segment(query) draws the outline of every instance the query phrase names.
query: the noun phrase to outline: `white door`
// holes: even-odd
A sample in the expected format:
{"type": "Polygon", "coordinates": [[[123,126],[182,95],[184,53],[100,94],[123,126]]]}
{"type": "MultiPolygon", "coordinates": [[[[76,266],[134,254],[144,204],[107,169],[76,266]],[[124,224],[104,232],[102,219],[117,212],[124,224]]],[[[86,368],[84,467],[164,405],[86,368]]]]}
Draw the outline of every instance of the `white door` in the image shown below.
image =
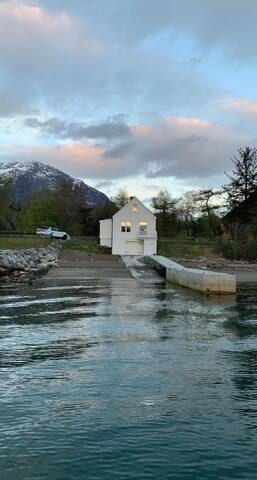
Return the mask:
{"type": "Polygon", "coordinates": [[[143,241],[126,241],[125,244],[125,255],[143,255],[144,252],[143,241]]]}

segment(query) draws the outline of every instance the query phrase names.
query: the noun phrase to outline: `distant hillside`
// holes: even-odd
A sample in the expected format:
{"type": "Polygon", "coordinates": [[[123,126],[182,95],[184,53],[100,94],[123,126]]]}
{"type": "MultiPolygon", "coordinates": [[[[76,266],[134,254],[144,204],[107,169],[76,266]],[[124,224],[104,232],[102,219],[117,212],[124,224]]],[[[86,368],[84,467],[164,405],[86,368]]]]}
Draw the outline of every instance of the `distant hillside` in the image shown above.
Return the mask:
{"type": "Polygon", "coordinates": [[[72,182],[81,188],[85,198],[85,203],[90,206],[102,206],[109,202],[108,198],[105,194],[86,184],[81,180],[76,179],[65,173],[53,167],[40,162],[0,162],[0,182],[2,177],[11,177],[13,184],[13,200],[16,202],[24,203],[25,200],[30,197],[32,193],[38,190],[46,188],[55,190],[64,182],[72,182]]]}

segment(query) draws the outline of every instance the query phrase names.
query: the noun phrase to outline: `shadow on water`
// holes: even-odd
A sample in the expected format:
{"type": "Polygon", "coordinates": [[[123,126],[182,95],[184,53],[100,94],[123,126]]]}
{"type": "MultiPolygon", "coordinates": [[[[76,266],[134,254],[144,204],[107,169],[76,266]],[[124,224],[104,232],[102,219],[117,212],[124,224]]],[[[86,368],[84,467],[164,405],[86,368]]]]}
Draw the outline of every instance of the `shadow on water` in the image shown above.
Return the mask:
{"type": "Polygon", "coordinates": [[[173,287],[168,284],[165,286],[156,290],[155,294],[156,304],[156,309],[152,309],[154,314],[153,319],[156,322],[162,323],[176,321],[180,318],[181,320],[186,319],[191,319],[195,318],[198,322],[218,319],[233,318],[237,317],[238,313],[236,299],[236,295],[203,295],[202,293],[181,287],[173,287]]]}
{"type": "Polygon", "coordinates": [[[98,342],[86,342],[85,340],[76,338],[70,338],[70,339],[51,342],[44,345],[42,344],[38,346],[24,345],[20,348],[14,348],[11,350],[0,350],[0,368],[20,367],[32,363],[45,361],[69,359],[79,358],[89,348],[96,345],[98,342]]]}
{"type": "Polygon", "coordinates": [[[229,332],[241,339],[257,335],[257,288],[256,291],[251,292],[251,294],[247,293],[248,292],[238,294],[236,298],[236,304],[234,310],[235,314],[234,318],[227,318],[224,322],[224,328],[229,332]]]}
{"type": "Polygon", "coordinates": [[[5,294],[0,299],[0,326],[8,324],[19,325],[38,325],[62,323],[68,320],[75,320],[85,316],[90,318],[96,316],[95,312],[99,303],[103,301],[103,293],[95,282],[95,285],[63,286],[62,284],[57,287],[49,288],[41,288],[28,290],[28,288],[21,288],[18,293],[11,290],[5,290],[5,294]]]}

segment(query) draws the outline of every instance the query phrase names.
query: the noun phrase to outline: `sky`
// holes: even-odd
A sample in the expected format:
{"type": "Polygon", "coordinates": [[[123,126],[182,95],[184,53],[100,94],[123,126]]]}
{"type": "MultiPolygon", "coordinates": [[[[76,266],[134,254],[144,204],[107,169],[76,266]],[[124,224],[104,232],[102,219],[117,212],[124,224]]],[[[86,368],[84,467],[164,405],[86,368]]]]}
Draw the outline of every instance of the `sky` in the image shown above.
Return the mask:
{"type": "Polygon", "coordinates": [[[248,0],[0,0],[0,161],[41,161],[60,169],[113,196],[120,188],[127,188],[128,193],[147,201],[161,189],[167,189],[175,198],[188,190],[204,187],[218,187],[226,181],[225,173],[232,169],[231,159],[239,147],[247,145],[257,148],[257,67],[256,32],[257,2],[248,0]]]}

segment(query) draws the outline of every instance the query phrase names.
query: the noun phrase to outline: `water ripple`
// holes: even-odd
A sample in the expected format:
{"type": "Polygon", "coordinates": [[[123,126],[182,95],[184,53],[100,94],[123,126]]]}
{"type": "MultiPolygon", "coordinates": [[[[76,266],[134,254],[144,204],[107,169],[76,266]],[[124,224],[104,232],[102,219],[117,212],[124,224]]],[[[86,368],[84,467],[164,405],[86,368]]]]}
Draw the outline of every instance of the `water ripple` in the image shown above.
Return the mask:
{"type": "Polygon", "coordinates": [[[165,479],[184,480],[251,479],[257,476],[256,439],[257,417],[255,405],[257,398],[257,325],[256,321],[257,295],[253,290],[250,294],[240,292],[239,298],[205,297],[195,292],[163,285],[146,285],[126,280],[68,279],[41,280],[35,286],[8,291],[1,297],[0,334],[0,403],[1,407],[0,442],[1,480],[128,480],[165,479]]]}

